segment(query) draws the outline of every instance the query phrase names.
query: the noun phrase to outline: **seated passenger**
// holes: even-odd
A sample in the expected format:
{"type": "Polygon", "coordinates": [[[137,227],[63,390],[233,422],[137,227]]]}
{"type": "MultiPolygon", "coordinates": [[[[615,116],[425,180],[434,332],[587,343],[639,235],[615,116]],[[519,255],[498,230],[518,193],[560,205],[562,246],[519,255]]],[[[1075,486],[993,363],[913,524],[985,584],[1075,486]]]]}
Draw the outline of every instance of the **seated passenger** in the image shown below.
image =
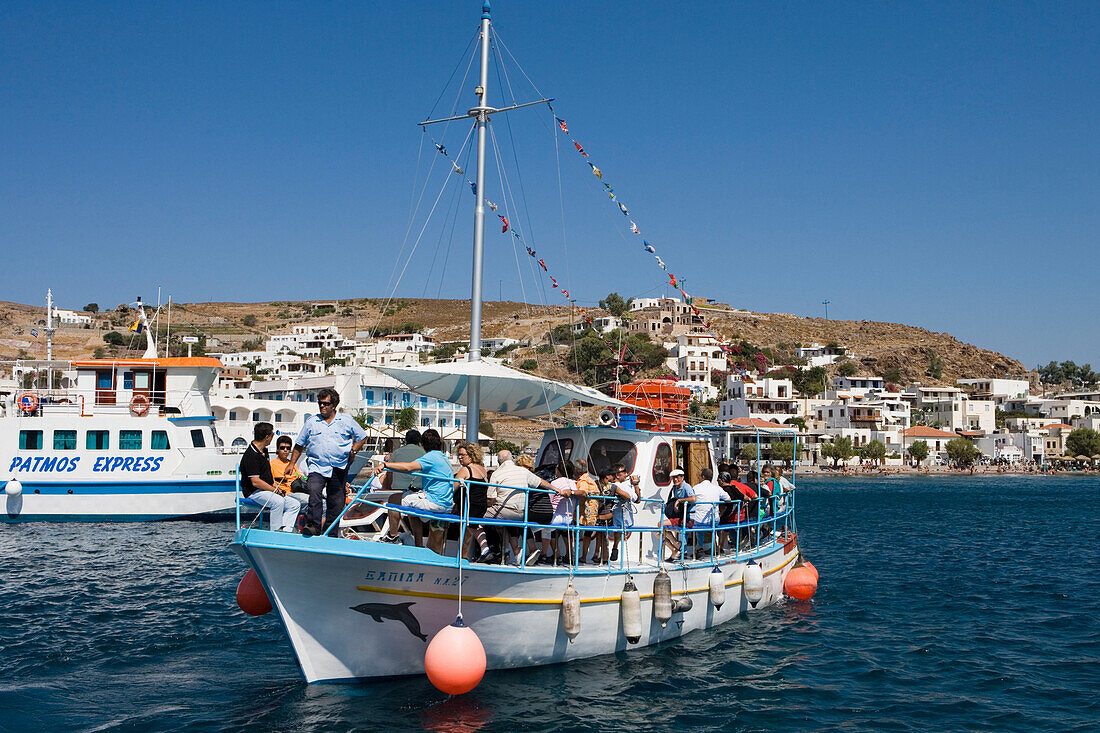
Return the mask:
{"type": "MultiPolygon", "coordinates": [[[[498,454],[498,466],[491,478],[492,485],[487,492],[487,503],[486,518],[516,521],[523,521],[528,504],[528,493],[524,489],[543,489],[548,492],[554,491],[552,486],[516,461],[509,450],[500,450],[498,454]]],[[[552,510],[547,493],[532,491],[529,521],[548,524],[552,515],[552,510]]],[[[521,553],[518,530],[513,531],[508,528],[502,528],[518,565],[521,553]]],[[[539,549],[534,549],[525,560],[526,565],[532,565],[539,557],[539,549]]],[[[533,466],[528,456],[521,456],[520,460],[533,466]]]]}
{"type": "MultiPolygon", "coordinates": [[[[595,478],[588,472],[587,461],[583,459],[576,459],[573,464],[576,478],[578,500],[581,506],[578,515],[581,526],[595,527],[597,523],[599,500],[594,497],[600,493],[595,478]]],[[[583,564],[587,562],[588,551],[591,543],[596,533],[589,529],[582,534],[582,548],[579,558],[579,563],[583,564]]]]}
{"type": "Polygon", "coordinates": [[[713,472],[711,468],[705,467],[699,472],[702,480],[694,486],[695,503],[692,509],[692,520],[696,534],[697,559],[700,553],[705,553],[703,547],[711,538],[712,533],[700,532],[700,528],[717,526],[721,508],[721,502],[727,498],[727,494],[712,480],[713,472]]]}
{"type": "Polygon", "coordinates": [[[293,445],[292,439],[288,436],[282,435],[276,440],[277,450],[276,456],[270,460],[270,466],[275,486],[294,498],[303,506],[308,505],[309,495],[305,479],[296,464],[291,465],[290,458],[293,445]]]}
{"type": "MultiPolygon", "coordinates": [[[[664,546],[668,548],[671,554],[666,561],[675,563],[681,559],[681,549],[677,529],[681,526],[691,504],[697,500],[692,486],[685,481],[685,474],[682,469],[676,468],[669,473],[672,483],[669,495],[665,505],[665,514],[661,521],[664,546]]],[[[691,524],[690,518],[685,528],[690,528],[691,524]]]]}
{"type": "MultiPolygon", "coordinates": [[[[381,462],[383,470],[420,473],[422,489],[418,491],[410,489],[399,496],[401,506],[437,513],[450,513],[453,507],[453,476],[449,461],[442,451],[443,443],[440,434],[435,429],[428,429],[421,435],[421,446],[426,452],[414,461],[402,462],[390,460],[381,462]]],[[[385,542],[398,542],[397,532],[402,514],[392,510],[388,515],[389,529],[380,539],[385,542]]],[[[423,546],[423,523],[419,518],[409,515],[407,519],[414,536],[416,546],[423,546]]],[[[396,493],[390,503],[396,503],[396,493]]]]}
{"type": "Polygon", "coordinates": [[[259,422],[254,427],[254,439],[247,447],[242,457],[238,471],[240,488],[243,496],[265,508],[270,508],[270,525],[272,530],[293,532],[298,515],[301,510],[301,503],[295,499],[284,495],[286,491],[275,486],[267,449],[274,435],[273,424],[266,422],[259,422]]]}
{"type": "Polygon", "coordinates": [[[464,501],[468,502],[468,517],[471,523],[467,529],[461,557],[468,557],[470,548],[475,538],[479,547],[479,553],[474,562],[492,563],[499,560],[499,554],[492,553],[483,526],[471,524],[473,520],[483,518],[487,509],[487,472],[484,465],[482,448],[476,443],[464,442],[457,447],[456,454],[460,466],[454,477],[471,482],[466,485],[464,501]]]}
{"type": "MultiPolygon", "coordinates": [[[[565,461],[559,461],[555,466],[556,479],[550,483],[556,493],[549,496],[553,510],[550,525],[560,527],[567,527],[576,524],[577,497],[577,485],[573,478],[574,474],[572,464],[565,461]]],[[[557,540],[561,534],[565,534],[566,548],[566,558],[572,558],[572,532],[554,532],[552,536],[548,530],[543,530],[542,552],[545,556],[550,554],[550,536],[557,540]]],[[[558,555],[560,544],[555,540],[554,545],[554,554],[558,555]]]]}

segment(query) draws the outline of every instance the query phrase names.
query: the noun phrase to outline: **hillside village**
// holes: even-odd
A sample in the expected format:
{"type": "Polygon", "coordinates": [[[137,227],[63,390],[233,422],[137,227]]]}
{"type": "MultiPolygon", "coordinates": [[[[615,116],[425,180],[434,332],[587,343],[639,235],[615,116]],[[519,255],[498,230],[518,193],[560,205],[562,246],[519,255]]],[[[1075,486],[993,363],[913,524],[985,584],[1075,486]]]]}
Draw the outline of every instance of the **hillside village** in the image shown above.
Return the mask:
{"type": "MultiPolygon", "coordinates": [[[[529,306],[516,303],[486,303],[482,356],[537,376],[598,386],[610,395],[630,380],[660,379],[684,394],[684,410],[659,417],[668,429],[712,429],[719,451],[730,460],[752,460],[758,449],[765,460],[787,460],[797,450],[800,461],[830,466],[863,461],[889,466],[919,461],[932,466],[961,458],[1001,464],[1045,466],[1078,459],[1070,435],[1076,429],[1100,429],[1100,390],[1087,367],[1078,383],[1048,384],[1012,358],[962,343],[949,336],[903,325],[752,313],[699,297],[690,303],[668,297],[625,300],[613,293],[598,309],[529,306]]],[[[254,422],[267,419],[288,435],[297,432],[319,388],[336,387],[344,409],[380,431],[433,426],[452,438],[462,434],[465,407],[415,395],[375,368],[465,358],[469,301],[361,300],[304,303],[185,304],[162,308],[154,326],[159,344],[168,341],[172,355],[203,354],[219,358],[225,369],[212,395],[219,436],[228,447],[244,448],[254,422]]],[[[129,331],[133,314],[128,305],[102,312],[91,304],[83,311],[55,309],[54,358],[134,356],[131,347],[144,348],[144,338],[129,331]]],[[[0,310],[0,357],[27,361],[39,358],[43,309],[6,303],[0,310]]],[[[540,422],[487,414],[486,439],[505,440],[521,447],[538,441],[538,432],[557,421],[594,422],[598,409],[572,408],[540,422]]]]}

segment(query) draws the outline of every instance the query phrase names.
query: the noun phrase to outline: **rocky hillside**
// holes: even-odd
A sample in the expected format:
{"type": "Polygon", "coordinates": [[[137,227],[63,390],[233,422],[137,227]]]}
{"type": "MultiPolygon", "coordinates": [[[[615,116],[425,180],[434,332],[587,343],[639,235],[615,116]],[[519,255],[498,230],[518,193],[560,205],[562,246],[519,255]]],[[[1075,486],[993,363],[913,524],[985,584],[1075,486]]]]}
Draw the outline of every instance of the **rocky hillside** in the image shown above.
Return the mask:
{"type": "MultiPolygon", "coordinates": [[[[911,381],[951,384],[959,377],[1012,376],[1030,373],[1022,363],[1007,356],[960,342],[949,334],[898,324],[868,321],[844,321],[739,311],[709,310],[708,315],[719,333],[728,339],[743,339],[776,352],[778,360],[796,344],[835,343],[847,347],[859,374],[885,375],[895,370],[902,385],[911,381]],[[943,364],[939,380],[925,374],[934,354],[943,364]]],[[[333,301],[244,303],[174,303],[171,315],[173,336],[200,332],[210,338],[209,350],[234,350],[297,324],[334,324],[348,335],[382,326],[392,328],[412,323],[433,330],[437,341],[468,339],[469,300],[362,299],[333,301]]],[[[487,302],[483,310],[483,336],[504,336],[530,341],[531,346],[512,352],[513,361],[535,359],[539,365],[538,373],[557,378],[570,378],[565,358],[567,346],[537,350],[549,328],[571,320],[568,306],[533,306],[512,302],[487,302]]],[[[0,301],[0,359],[45,357],[44,334],[35,339],[30,332],[44,316],[44,308],[0,301]]],[[[124,311],[112,310],[97,314],[97,328],[60,328],[55,339],[55,358],[89,357],[104,344],[103,335],[113,329],[130,340],[125,327],[133,317],[124,311]]],[[[166,321],[166,311],[162,313],[162,329],[166,321]]]]}

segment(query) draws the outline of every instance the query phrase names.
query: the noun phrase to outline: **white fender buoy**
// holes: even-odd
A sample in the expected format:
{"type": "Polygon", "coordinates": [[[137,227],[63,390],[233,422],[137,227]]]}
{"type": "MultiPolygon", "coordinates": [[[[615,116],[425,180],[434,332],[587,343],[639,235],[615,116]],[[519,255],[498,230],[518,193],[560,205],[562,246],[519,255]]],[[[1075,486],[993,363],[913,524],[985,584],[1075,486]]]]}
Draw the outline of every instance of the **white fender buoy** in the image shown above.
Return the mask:
{"type": "Polygon", "coordinates": [[[16,497],[21,495],[22,491],[22,487],[18,479],[12,478],[7,483],[5,487],[5,492],[8,497],[16,497]]]}
{"type": "Polygon", "coordinates": [[[624,634],[629,644],[638,644],[642,633],[640,603],[640,592],[630,577],[624,586],[621,598],[621,606],[624,634]]]}
{"type": "Polygon", "coordinates": [[[653,589],[653,607],[654,615],[664,628],[672,616],[671,593],[671,580],[666,570],[661,567],[655,577],[653,589]]]}
{"type": "Polygon", "coordinates": [[[753,608],[763,598],[764,592],[764,583],[763,574],[761,566],[754,561],[750,561],[744,568],[742,578],[743,589],[746,599],[753,608]]]}
{"type": "Polygon", "coordinates": [[[571,644],[580,632],[580,602],[579,595],[572,583],[569,583],[562,600],[562,617],[563,629],[568,638],[571,644]]]}
{"type": "Polygon", "coordinates": [[[724,576],[721,570],[716,565],[709,577],[709,599],[716,609],[720,609],[725,602],[726,592],[724,576]]]}
{"type": "Polygon", "coordinates": [[[671,606],[673,613],[684,613],[691,610],[693,606],[693,600],[686,594],[673,598],[671,606]]]}

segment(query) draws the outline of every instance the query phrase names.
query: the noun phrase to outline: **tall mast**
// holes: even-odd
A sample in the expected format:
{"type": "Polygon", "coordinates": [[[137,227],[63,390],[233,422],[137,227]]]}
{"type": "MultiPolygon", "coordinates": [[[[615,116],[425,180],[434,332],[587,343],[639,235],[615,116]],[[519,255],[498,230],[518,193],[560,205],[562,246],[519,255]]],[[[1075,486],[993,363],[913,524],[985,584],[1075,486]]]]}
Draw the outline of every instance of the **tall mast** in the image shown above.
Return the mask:
{"type": "MultiPolygon", "coordinates": [[[[496,108],[489,106],[487,93],[490,45],[490,0],[483,0],[480,39],[481,58],[479,83],[475,91],[478,98],[478,105],[459,115],[438,119],[428,119],[418,124],[423,126],[474,117],[477,125],[477,146],[476,197],[472,267],[471,310],[471,329],[468,362],[481,361],[482,287],[485,203],[485,166],[488,122],[490,115],[551,102],[551,98],[496,108]]],[[[466,438],[470,442],[476,442],[479,433],[480,389],[480,377],[471,375],[468,379],[466,394],[467,398],[466,438]]]]}
{"type": "MultiPolygon", "coordinates": [[[[490,0],[483,0],[481,25],[481,53],[480,80],[475,92],[479,101],[478,106],[468,112],[477,118],[477,147],[476,200],[474,226],[474,243],[472,271],[471,307],[471,329],[468,361],[479,361],[481,356],[482,284],[483,274],[485,162],[487,128],[490,110],[487,93],[489,62],[490,0]]],[[[477,443],[479,432],[479,412],[480,408],[479,377],[471,375],[469,379],[466,425],[466,438],[468,442],[477,443]]]]}

